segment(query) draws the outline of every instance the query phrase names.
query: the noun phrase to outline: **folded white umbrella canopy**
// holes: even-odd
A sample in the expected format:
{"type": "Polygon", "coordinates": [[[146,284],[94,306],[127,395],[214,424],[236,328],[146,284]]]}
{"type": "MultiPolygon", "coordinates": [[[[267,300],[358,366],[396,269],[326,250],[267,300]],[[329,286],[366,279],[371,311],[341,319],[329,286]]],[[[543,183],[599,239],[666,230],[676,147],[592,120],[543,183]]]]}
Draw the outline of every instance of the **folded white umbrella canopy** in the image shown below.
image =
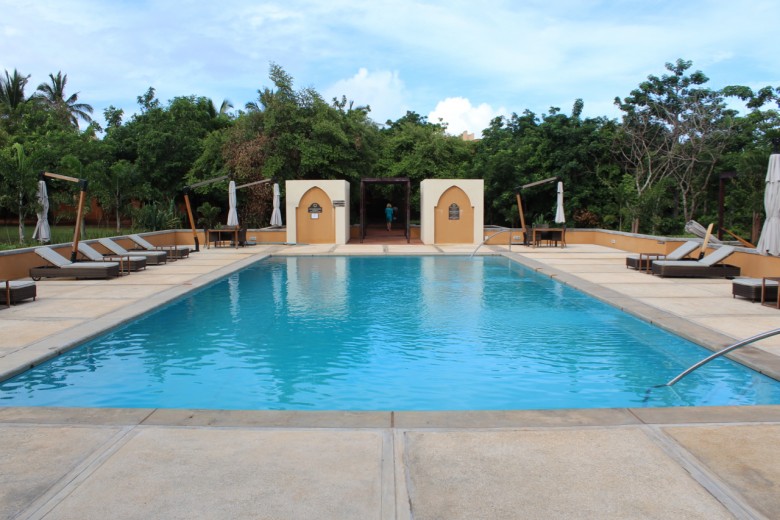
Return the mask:
{"type": "Polygon", "coordinates": [[[239,225],[238,217],[236,207],[236,186],[235,182],[231,180],[229,183],[228,194],[229,209],[227,221],[227,226],[232,226],[234,227],[239,225]]]}
{"type": "Polygon", "coordinates": [[[49,203],[46,184],[44,180],[40,180],[38,185],[37,199],[41,209],[37,213],[37,222],[35,230],[33,234],[33,239],[37,240],[41,243],[45,243],[51,241],[51,233],[48,218],[49,203]]]}
{"type": "Polygon", "coordinates": [[[270,226],[276,226],[280,227],[283,225],[281,212],[280,209],[280,191],[278,183],[273,184],[273,210],[270,222],[270,226]]]}
{"type": "Polygon", "coordinates": [[[768,255],[780,256],[780,154],[771,154],[766,177],[766,183],[764,199],[765,205],[766,219],[756,248],[760,254],[768,255]]]}
{"type": "Polygon", "coordinates": [[[563,183],[559,181],[557,185],[557,196],[556,213],[554,221],[557,223],[565,223],[564,205],[563,198],[563,183]]]}

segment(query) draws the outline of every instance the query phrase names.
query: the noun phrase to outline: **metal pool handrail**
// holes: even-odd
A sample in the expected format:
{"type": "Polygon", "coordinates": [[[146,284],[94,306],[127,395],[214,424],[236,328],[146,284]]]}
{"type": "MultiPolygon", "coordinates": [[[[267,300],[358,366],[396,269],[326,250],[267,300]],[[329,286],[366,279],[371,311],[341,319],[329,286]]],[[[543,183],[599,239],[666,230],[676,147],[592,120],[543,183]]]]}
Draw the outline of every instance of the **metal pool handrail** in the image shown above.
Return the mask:
{"type": "MultiPolygon", "coordinates": [[[[510,232],[514,229],[510,228],[508,229],[504,229],[497,232],[492,235],[489,236],[479,244],[471,254],[469,258],[472,258],[476,253],[487,241],[500,234],[506,232],[510,232]]],[[[509,245],[511,251],[511,236],[510,238],[509,245]]]]}
{"type": "Polygon", "coordinates": [[[668,382],[663,386],[672,386],[684,377],[710,361],[739,348],[763,339],[780,334],[780,327],[751,337],[740,341],[715,353],[692,366],[668,382]]]}

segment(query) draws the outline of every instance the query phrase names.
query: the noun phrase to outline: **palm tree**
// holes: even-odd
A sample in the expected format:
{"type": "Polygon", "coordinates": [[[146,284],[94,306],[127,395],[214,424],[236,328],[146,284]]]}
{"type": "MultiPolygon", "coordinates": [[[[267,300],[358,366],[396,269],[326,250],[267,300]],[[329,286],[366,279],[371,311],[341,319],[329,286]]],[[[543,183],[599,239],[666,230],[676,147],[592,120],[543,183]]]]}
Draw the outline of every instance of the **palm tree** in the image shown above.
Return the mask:
{"type": "Polygon", "coordinates": [[[24,89],[29,79],[30,75],[22,76],[15,68],[12,76],[8,73],[5,69],[5,78],[0,78],[0,105],[10,111],[14,110],[25,101],[24,93],[24,89]]]}
{"type": "Polygon", "coordinates": [[[213,100],[209,99],[209,105],[208,109],[211,117],[214,118],[221,116],[225,116],[229,115],[229,111],[234,108],[232,103],[228,99],[224,99],[221,104],[219,109],[217,112],[216,106],[213,100]]]}
{"type": "Polygon", "coordinates": [[[67,81],[67,74],[63,75],[60,70],[57,75],[49,74],[51,83],[43,83],[38,86],[34,98],[58,112],[62,113],[63,117],[73,125],[78,127],[79,118],[87,123],[93,122],[90,114],[94,111],[90,104],[78,103],[78,92],[66,98],[65,93],[65,88],[67,81]]]}

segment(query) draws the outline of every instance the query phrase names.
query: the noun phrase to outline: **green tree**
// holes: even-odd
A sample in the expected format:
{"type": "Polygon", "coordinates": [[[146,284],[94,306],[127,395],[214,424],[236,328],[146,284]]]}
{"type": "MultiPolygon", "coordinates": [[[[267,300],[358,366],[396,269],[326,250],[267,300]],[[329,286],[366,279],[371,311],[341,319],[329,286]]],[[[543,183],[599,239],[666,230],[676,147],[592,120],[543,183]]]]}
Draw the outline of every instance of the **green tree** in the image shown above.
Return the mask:
{"type": "Polygon", "coordinates": [[[616,151],[626,172],[633,176],[637,203],[632,216],[632,232],[639,232],[641,210],[654,206],[654,186],[667,178],[675,179],[677,203],[682,207],[684,221],[691,220],[699,209],[708,189],[713,173],[731,137],[734,112],[726,109],[721,93],[702,87],[709,79],[700,71],[688,73],[693,62],[679,59],[674,63],[666,63],[666,69],[671,73],[660,76],[651,75],[624,99],[616,98],[615,103],[623,112],[622,124],[616,142],[616,151]]]}
{"type": "Polygon", "coordinates": [[[33,98],[47,106],[62,118],[67,121],[75,127],[78,127],[79,119],[87,123],[92,123],[91,115],[94,109],[88,104],[78,102],[78,92],[66,97],[67,74],[63,75],[60,70],[56,75],[49,73],[50,83],[42,83],[38,86],[33,98]]]}
{"type": "MultiPolygon", "coordinates": [[[[15,68],[12,76],[5,70],[5,77],[0,77],[0,131],[10,134],[16,132],[16,126],[20,118],[21,107],[26,101],[24,90],[30,77],[29,75],[25,76],[19,73],[15,68]]],[[[5,139],[10,141],[10,137],[5,139]]]]}
{"type": "Polygon", "coordinates": [[[18,239],[20,244],[25,244],[24,226],[25,218],[36,206],[35,197],[36,181],[37,177],[34,172],[35,157],[27,153],[23,145],[15,142],[10,148],[6,164],[10,163],[12,168],[9,175],[5,176],[6,189],[2,190],[5,194],[2,198],[3,205],[16,211],[18,219],[18,239]]]}

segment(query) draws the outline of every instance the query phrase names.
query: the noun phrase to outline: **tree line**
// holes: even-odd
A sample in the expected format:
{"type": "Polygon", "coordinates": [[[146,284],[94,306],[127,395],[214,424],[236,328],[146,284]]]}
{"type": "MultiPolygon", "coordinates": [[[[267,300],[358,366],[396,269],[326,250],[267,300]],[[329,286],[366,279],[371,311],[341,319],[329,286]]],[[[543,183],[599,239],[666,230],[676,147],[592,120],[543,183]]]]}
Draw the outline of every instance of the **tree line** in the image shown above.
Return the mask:
{"type": "MultiPolygon", "coordinates": [[[[20,243],[24,242],[23,224],[35,212],[38,172],[45,170],[85,179],[111,226],[129,220],[136,229],[160,229],[183,226],[180,204],[183,186],[229,174],[240,184],[258,180],[341,179],[357,186],[363,177],[410,177],[415,188],[425,178],[484,178],[487,224],[519,226],[515,194],[518,186],[557,175],[565,184],[568,225],[657,234],[681,234],[686,221],[715,222],[721,173],[736,172],[727,187],[725,228],[755,242],[763,213],[763,184],[772,139],[780,136],[780,86],[754,90],[740,85],[710,90],[706,74],[692,69],[692,62],[680,59],[666,65],[662,75],[650,75],[626,96],[614,98],[621,117],[583,117],[583,102],[577,98],[566,112],[555,106],[541,114],[525,111],[493,119],[476,142],[448,135],[446,125],[410,111],[395,121],[373,122],[369,108],[342,97],[327,101],[313,88],[296,89],[292,78],[279,64],[270,65],[270,85],[257,90],[257,98],[236,111],[227,99],[218,106],[210,99],[193,95],[176,97],[163,103],[151,87],[137,98],[139,110],[126,120],[123,111],[112,106],[104,109],[105,129],[92,120],[93,107],[79,101],[78,94],[66,95],[67,74],[53,74],[28,97],[26,93],[28,77],[15,70],[0,77],[0,208],[20,221],[20,243]],[[745,114],[729,107],[728,99],[744,102],[745,114]]],[[[241,221],[252,227],[267,226],[272,211],[269,185],[252,186],[239,209],[241,221]]],[[[524,207],[531,220],[552,220],[555,195],[541,186],[524,194],[524,207]]],[[[225,186],[211,185],[197,189],[199,215],[205,218],[226,205],[225,186]]],[[[50,194],[55,206],[72,201],[76,187],[58,185],[50,194]]],[[[360,193],[352,189],[355,204],[360,193]]],[[[69,217],[55,212],[54,219],[69,217]]]]}

